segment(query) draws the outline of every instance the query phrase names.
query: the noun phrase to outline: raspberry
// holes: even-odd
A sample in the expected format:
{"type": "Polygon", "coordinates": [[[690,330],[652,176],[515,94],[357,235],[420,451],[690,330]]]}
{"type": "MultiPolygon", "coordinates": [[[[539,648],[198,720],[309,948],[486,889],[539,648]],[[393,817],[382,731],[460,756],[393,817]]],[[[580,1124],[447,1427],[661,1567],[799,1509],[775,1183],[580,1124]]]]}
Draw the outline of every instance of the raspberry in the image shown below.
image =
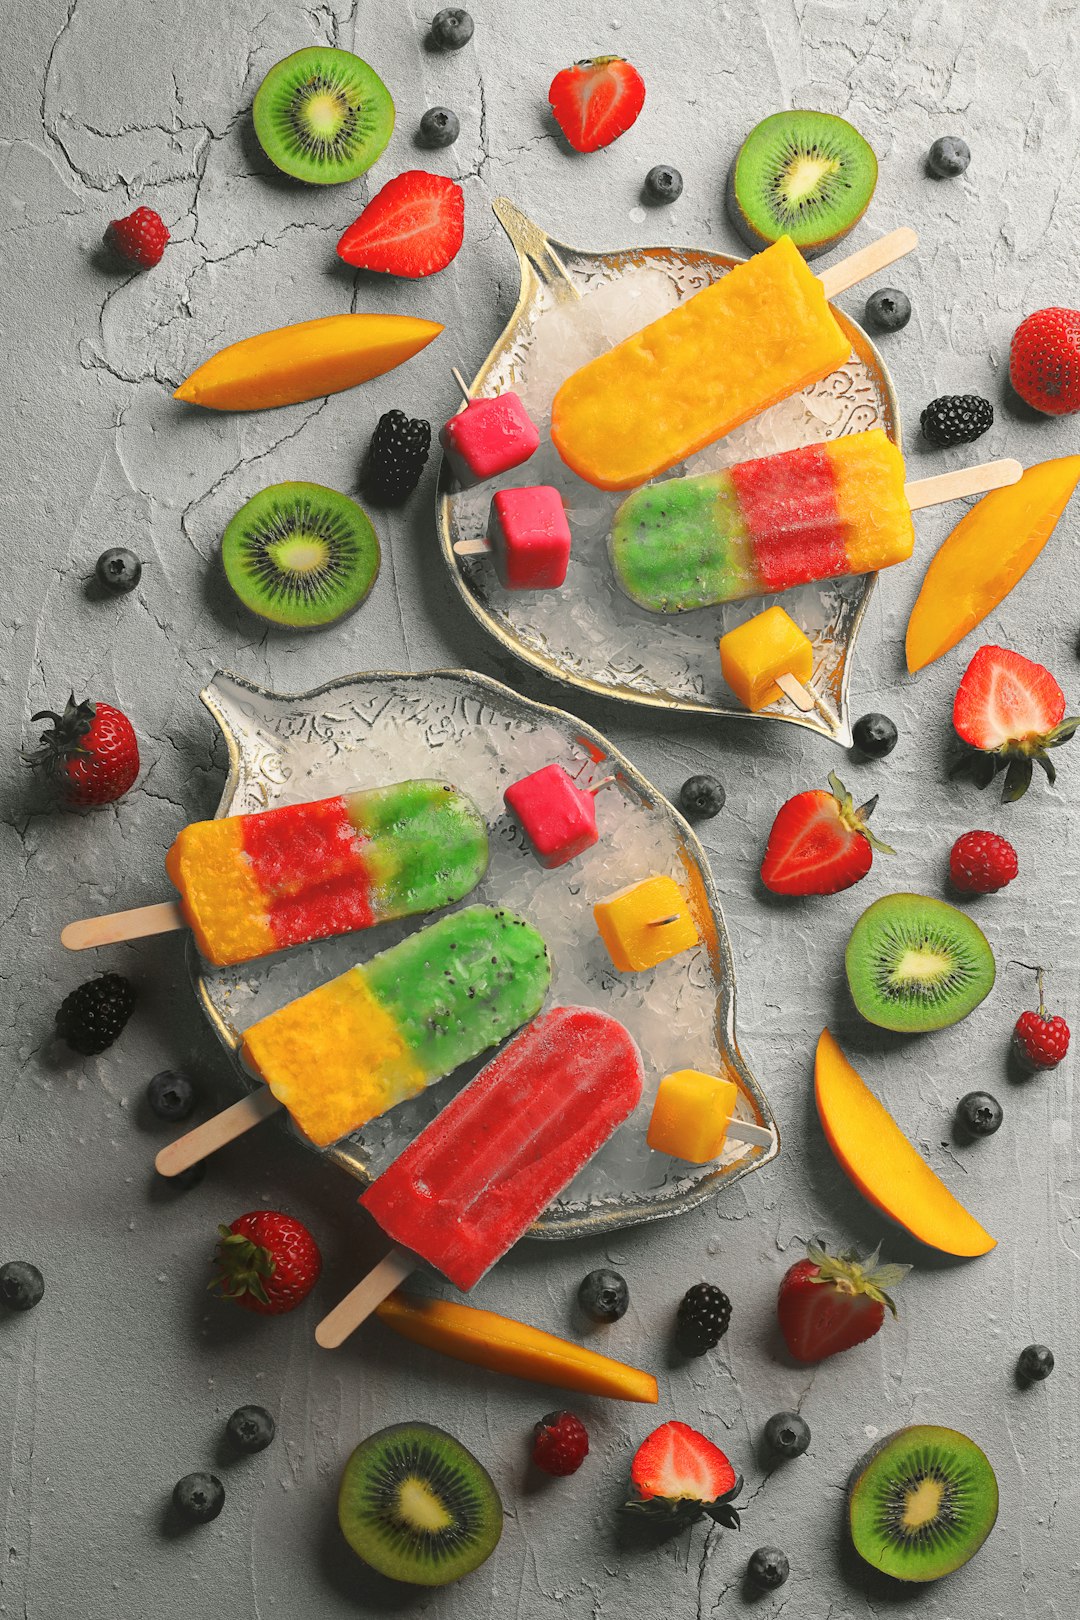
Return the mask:
{"type": "Polygon", "coordinates": [[[152,209],[141,206],[125,217],[111,222],[105,233],[105,244],[124,261],[139,269],[150,269],[159,263],[169,239],[169,233],[160,216],[152,209]]]}
{"type": "Polygon", "coordinates": [[[372,500],[383,505],[396,505],[408,497],[416,487],[428,459],[431,436],[430,424],[424,419],[410,420],[401,410],[391,410],[380,417],[370,444],[364,468],[363,479],[365,491],[372,500]]]}
{"type": "Polygon", "coordinates": [[[942,447],[972,442],[981,436],[992,426],[994,418],[993,407],[989,401],[977,395],[943,396],[934,400],[922,411],[920,421],[924,437],[932,444],[942,447]]]}
{"type": "Polygon", "coordinates": [[[724,1292],[714,1285],[703,1282],[691,1287],[684,1296],[678,1308],[676,1322],[676,1340],[679,1348],[686,1354],[700,1355],[715,1347],[727,1331],[731,1316],[731,1302],[724,1292]]]}
{"type": "Polygon", "coordinates": [[[112,1045],[121,1033],[131,1014],[134,1004],[134,993],[128,980],[117,973],[109,972],[84,983],[65,998],[55,1016],[57,1032],[73,1050],[87,1056],[98,1054],[112,1045]]]}
{"type": "MultiPolygon", "coordinates": [[[[1037,975],[1039,998],[1038,1011],[1027,1011],[1021,1014],[1015,1025],[1012,1038],[1014,1047],[1019,1056],[1035,1069],[1047,1070],[1056,1067],[1066,1056],[1070,1040],[1070,1030],[1063,1016],[1050,1014],[1045,1004],[1044,985],[1045,971],[1040,967],[1030,967],[1037,975]]],[[[1023,963],[1015,963],[1023,968],[1031,965],[1023,963]]]]}
{"type": "Polygon", "coordinates": [[[950,854],[950,873],[953,885],[962,893],[993,893],[1004,887],[1016,877],[1018,872],[1018,859],[1014,847],[1003,837],[988,831],[972,831],[962,835],[955,841],[950,854]]]}
{"type": "Polygon", "coordinates": [[[567,1476],[577,1471],[589,1450],[588,1434],[583,1423],[571,1412],[564,1410],[549,1413],[535,1425],[532,1454],[533,1460],[540,1469],[554,1476],[567,1476]]]}

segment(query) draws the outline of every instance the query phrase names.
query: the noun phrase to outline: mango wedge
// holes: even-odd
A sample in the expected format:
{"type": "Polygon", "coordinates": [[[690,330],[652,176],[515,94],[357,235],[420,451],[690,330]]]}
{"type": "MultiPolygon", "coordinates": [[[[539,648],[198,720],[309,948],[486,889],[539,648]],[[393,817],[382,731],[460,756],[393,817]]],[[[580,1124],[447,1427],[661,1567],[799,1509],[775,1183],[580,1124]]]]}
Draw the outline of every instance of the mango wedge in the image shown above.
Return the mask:
{"type": "Polygon", "coordinates": [[[380,1304],[376,1314],[385,1325],[403,1337],[462,1361],[514,1376],[588,1394],[653,1404],[658,1401],[657,1381],[651,1375],[543,1331],[494,1313],[452,1302],[423,1298],[396,1291],[380,1304]]]}
{"type": "Polygon", "coordinates": [[[305,401],[338,392],[392,370],[427,346],[444,328],[438,323],[408,316],[367,314],[341,314],[298,323],[247,338],[218,351],[193,372],[175,392],[175,398],[215,410],[234,411],[268,408],[305,401]]]}
{"type": "Polygon", "coordinates": [[[1017,483],[987,494],[970,509],[942,544],[930,564],[909,620],[906,641],[907,668],[914,674],[950,650],[1003,600],[1036,560],[1050,536],[1080,478],[1080,456],[1076,455],[1043,462],[1028,469],[1017,483]]]}
{"type": "Polygon", "coordinates": [[[997,1243],[946,1188],[846,1058],[827,1028],[818,1041],[815,1065],[815,1099],[825,1135],[842,1168],[868,1200],[923,1243],[946,1254],[970,1258],[989,1252],[997,1243]]]}

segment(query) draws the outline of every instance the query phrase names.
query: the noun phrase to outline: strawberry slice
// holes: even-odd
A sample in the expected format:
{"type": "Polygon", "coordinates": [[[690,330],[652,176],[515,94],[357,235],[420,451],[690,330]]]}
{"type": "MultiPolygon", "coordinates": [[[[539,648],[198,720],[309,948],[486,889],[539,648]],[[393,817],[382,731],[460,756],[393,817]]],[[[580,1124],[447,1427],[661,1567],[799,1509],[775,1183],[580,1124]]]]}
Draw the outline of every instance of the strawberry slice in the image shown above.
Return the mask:
{"type": "Polygon", "coordinates": [[[418,170],[403,172],[382,187],[338,241],[337,254],[347,263],[358,268],[416,279],[440,271],[454,259],[462,244],[464,233],[464,198],[461,186],[447,177],[418,170]]]}
{"type": "Polygon", "coordinates": [[[605,56],[580,61],[556,74],[549,88],[549,100],[554,117],[569,144],[579,152],[592,152],[610,144],[633,125],[641,111],[645,97],[645,85],[640,73],[625,59],[615,56],[605,56]]]}
{"type": "Polygon", "coordinates": [[[742,1487],[742,1480],[724,1453],[703,1435],[680,1421],[671,1421],[654,1430],[637,1450],[631,1464],[631,1483],[635,1494],[626,1507],[671,1520],[690,1522],[706,1514],[722,1523],[738,1529],[738,1513],[729,1503],[742,1487]]]}
{"type": "Polygon", "coordinates": [[[791,1356],[802,1362],[816,1362],[851,1348],[873,1337],[883,1325],[886,1308],[896,1317],[896,1307],[886,1290],[896,1287],[912,1267],[905,1265],[879,1265],[879,1249],[863,1261],[855,1251],[832,1256],[820,1244],[807,1244],[808,1257],[789,1268],[781,1282],[777,1302],[778,1323],[791,1356]]]}
{"type": "Polygon", "coordinates": [[[773,892],[786,895],[827,895],[843,891],[858,882],[871,868],[874,849],[891,854],[895,851],[874,836],[866,823],[877,802],[876,796],[858,809],[834,772],[828,778],[833,791],[815,790],[799,793],[782,806],[773,823],[761,867],[762,882],[773,892]]]}
{"type": "Polygon", "coordinates": [[[961,760],[954,774],[970,774],[980,787],[986,787],[1000,769],[1007,770],[1002,798],[1007,802],[1020,798],[1030,783],[1036,762],[1053,784],[1057,774],[1047,752],[1069,740],[1080,725],[1078,717],[1065,718],[1065,695],[1050,670],[1008,649],[989,645],[978,648],[962,678],[954,700],[953,721],[957,734],[977,755],[961,760]]]}

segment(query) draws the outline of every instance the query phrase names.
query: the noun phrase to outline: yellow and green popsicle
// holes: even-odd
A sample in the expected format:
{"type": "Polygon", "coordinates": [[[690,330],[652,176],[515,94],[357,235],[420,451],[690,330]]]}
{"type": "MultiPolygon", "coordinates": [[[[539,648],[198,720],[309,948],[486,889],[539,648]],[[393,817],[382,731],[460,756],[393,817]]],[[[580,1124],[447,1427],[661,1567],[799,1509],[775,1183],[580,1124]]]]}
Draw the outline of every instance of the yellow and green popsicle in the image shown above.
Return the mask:
{"type": "Polygon", "coordinates": [[[474,906],[448,915],[256,1023],[244,1035],[243,1056],[290,1113],[296,1125],[316,1146],[328,1146],[501,1041],[539,1012],[550,982],[551,966],[544,939],[529,924],[510,911],[474,906]]]}
{"type": "Polygon", "coordinates": [[[908,559],[913,549],[914,533],[902,455],[880,428],[736,465],[715,474],[663,481],[635,491],[616,512],[610,539],[611,560],[619,586],[632,600],[650,611],[669,614],[787,589],[816,580],[877,570],[908,559]]]}

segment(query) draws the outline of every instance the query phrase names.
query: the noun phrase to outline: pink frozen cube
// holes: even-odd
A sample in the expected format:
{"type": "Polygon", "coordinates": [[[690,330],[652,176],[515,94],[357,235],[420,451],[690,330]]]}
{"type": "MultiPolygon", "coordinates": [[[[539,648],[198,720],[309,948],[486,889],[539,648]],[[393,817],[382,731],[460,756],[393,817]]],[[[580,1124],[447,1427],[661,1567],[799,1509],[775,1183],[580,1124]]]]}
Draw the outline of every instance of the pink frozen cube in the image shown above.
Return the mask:
{"type": "Polygon", "coordinates": [[[506,392],[495,397],[470,401],[462,411],[448,420],[440,434],[440,441],[456,478],[463,487],[474,485],[520,465],[532,456],[539,444],[539,435],[516,392],[506,392]]]}
{"type": "Polygon", "coordinates": [[[572,537],[559,491],[549,485],[499,490],[492,499],[486,536],[500,582],[508,590],[560,588],[566,579],[572,537]]]}
{"type": "Polygon", "coordinates": [[[561,866],[598,842],[594,794],[579,788],[560,764],[550,764],[510,785],[504,792],[504,802],[520,823],[542,866],[549,869],[561,866]]]}

